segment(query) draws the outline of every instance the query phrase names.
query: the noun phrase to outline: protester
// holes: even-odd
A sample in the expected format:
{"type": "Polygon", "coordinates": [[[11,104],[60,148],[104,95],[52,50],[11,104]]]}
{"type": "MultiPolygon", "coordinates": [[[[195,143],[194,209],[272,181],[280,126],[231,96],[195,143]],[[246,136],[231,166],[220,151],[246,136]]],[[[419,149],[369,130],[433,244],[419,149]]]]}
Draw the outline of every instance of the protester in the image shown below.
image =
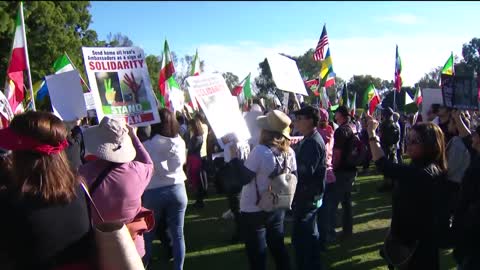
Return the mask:
{"type": "MultiPolygon", "coordinates": [[[[382,110],[382,121],[379,127],[379,134],[381,146],[387,160],[393,163],[397,163],[397,144],[400,138],[400,131],[398,125],[396,125],[393,119],[394,111],[389,107],[382,110]]],[[[384,177],[384,181],[382,185],[377,190],[381,192],[390,191],[392,188],[392,181],[389,177],[384,177]]]]}
{"type": "MultiPolygon", "coordinates": [[[[141,198],[152,177],[154,165],[149,155],[136,135],[133,128],[115,119],[104,117],[98,126],[91,127],[85,130],[84,135],[86,151],[95,155],[98,159],[84,164],[79,168],[79,172],[87,181],[92,197],[105,221],[118,221],[126,223],[130,229],[139,255],[143,257],[145,253],[145,246],[143,236],[143,232],[151,229],[153,218],[149,210],[142,208],[141,198]]],[[[93,216],[94,225],[101,222],[96,212],[93,216]]]]}
{"type": "MultiPolygon", "coordinates": [[[[407,154],[412,160],[411,164],[406,165],[394,163],[386,157],[380,146],[376,133],[378,122],[369,116],[368,128],[371,151],[378,170],[386,176],[395,180],[392,203],[392,219],[389,234],[386,241],[386,245],[400,245],[408,255],[402,269],[439,269],[439,254],[437,241],[439,237],[436,233],[436,212],[441,208],[446,208],[445,202],[435,199],[442,196],[436,192],[436,185],[446,178],[447,166],[443,133],[439,127],[432,123],[421,123],[414,126],[407,139],[407,154]]],[[[389,258],[396,257],[390,252],[395,252],[388,248],[383,251],[385,257],[389,258]]]]}
{"type": "Polygon", "coordinates": [[[394,112],[392,116],[393,124],[395,126],[395,130],[398,130],[398,136],[399,140],[397,142],[395,146],[395,157],[398,163],[403,163],[403,160],[400,145],[402,138],[402,132],[401,127],[399,122],[400,120],[400,115],[398,112],[394,112]]]}
{"type": "Polygon", "coordinates": [[[480,248],[478,244],[480,240],[480,183],[477,178],[480,174],[480,127],[477,127],[471,135],[467,126],[458,112],[455,112],[453,117],[459,132],[459,136],[463,138],[465,145],[469,151],[471,157],[469,166],[465,172],[462,181],[458,204],[453,220],[453,227],[455,234],[455,242],[454,257],[458,265],[458,269],[463,270],[467,270],[480,269],[480,248]]]}
{"type": "Polygon", "coordinates": [[[352,155],[354,148],[354,133],[349,123],[350,121],[350,115],[346,106],[339,106],[335,113],[335,120],[339,126],[335,131],[334,135],[333,158],[333,166],[336,179],[337,191],[337,200],[335,204],[337,209],[340,202],[342,206],[342,238],[347,238],[351,236],[353,232],[353,224],[352,201],[351,193],[353,184],[356,176],[356,166],[348,163],[348,157],[352,155]]]}
{"type": "Polygon", "coordinates": [[[71,167],[64,150],[68,147],[68,132],[62,121],[52,114],[47,112],[35,112],[31,111],[23,114],[16,115],[8,128],[0,130],[0,148],[12,150],[12,154],[3,157],[3,174],[9,178],[1,178],[5,185],[0,191],[0,211],[4,218],[0,224],[0,229],[4,232],[0,247],[0,253],[9,261],[1,260],[0,269],[73,269],[86,270],[95,269],[95,245],[85,193],[80,184],[82,180],[71,167]]]}
{"type": "MultiPolygon", "coordinates": [[[[159,225],[162,217],[166,219],[169,232],[171,236],[173,247],[174,269],[183,269],[183,265],[185,257],[185,244],[183,231],[185,214],[188,201],[184,182],[187,178],[183,170],[183,165],[186,161],[186,148],[185,143],[179,135],[179,125],[174,114],[166,109],[161,109],[159,112],[161,122],[157,124],[152,125],[152,138],[143,144],[153,160],[155,170],[151,180],[142,198],[145,207],[154,211],[155,223],[159,225]]],[[[144,234],[146,252],[143,260],[146,265],[151,259],[152,242],[155,236],[155,230],[144,234]]]]}
{"type": "Polygon", "coordinates": [[[136,131],[137,136],[142,143],[143,143],[151,138],[151,127],[149,124],[148,126],[140,127],[137,128],[137,133],[136,131]]]}
{"type": "Polygon", "coordinates": [[[445,144],[447,144],[450,140],[452,136],[451,135],[448,131],[448,127],[450,120],[450,112],[453,110],[443,105],[440,105],[438,111],[437,115],[438,119],[438,124],[445,136],[445,144]]]}
{"type": "Polygon", "coordinates": [[[183,114],[179,112],[177,112],[177,118],[176,116],[177,121],[179,124],[179,134],[186,144],[187,143],[188,143],[189,136],[189,132],[187,122],[185,119],[185,115],[184,117],[183,114]]]}
{"type": "Polygon", "coordinates": [[[193,206],[197,208],[204,208],[204,203],[205,191],[201,182],[202,161],[200,152],[201,152],[203,141],[203,137],[208,135],[204,133],[202,128],[201,121],[197,118],[189,121],[189,125],[191,136],[189,140],[188,146],[187,165],[187,175],[188,179],[193,191],[196,195],[196,201],[193,206]]]}
{"type": "Polygon", "coordinates": [[[337,202],[336,195],[337,190],[336,187],[336,178],[333,169],[332,159],[333,157],[334,135],[334,130],[329,124],[329,114],[325,109],[321,108],[319,110],[319,119],[318,130],[325,144],[326,152],[326,169],[325,190],[319,214],[317,219],[320,241],[320,248],[324,248],[325,244],[334,242],[336,238],[335,226],[336,224],[336,207],[337,209],[336,200],[337,202]]]}
{"type": "MultiPolygon", "coordinates": [[[[266,252],[267,246],[272,253],[277,270],[291,269],[289,256],[284,241],[284,223],[285,211],[279,209],[267,213],[257,206],[260,195],[266,191],[270,183],[270,176],[276,169],[276,157],[282,164],[284,160],[283,155],[287,154],[287,161],[292,172],[296,172],[295,152],[289,147],[290,143],[289,126],[291,122],[287,115],[282,112],[277,110],[273,110],[266,115],[258,118],[257,123],[262,130],[259,143],[250,153],[244,165],[244,169],[241,175],[243,182],[248,183],[243,187],[241,195],[240,204],[241,218],[243,233],[250,269],[255,270],[263,270],[267,269],[267,256],[266,252]]],[[[237,151],[232,151],[232,156],[235,157],[237,151]]]]}
{"type": "Polygon", "coordinates": [[[70,146],[66,150],[67,157],[74,169],[77,170],[79,166],[80,166],[87,161],[84,159],[85,153],[85,149],[83,137],[83,133],[80,127],[81,120],[65,122],[64,123],[68,131],[70,131],[67,137],[67,140],[70,146]]]}
{"type": "Polygon", "coordinates": [[[205,196],[207,195],[208,187],[208,179],[207,170],[209,165],[208,162],[207,143],[209,131],[212,128],[209,128],[208,123],[206,117],[203,112],[204,111],[199,111],[201,112],[196,113],[194,119],[200,121],[202,130],[203,130],[202,142],[200,154],[202,163],[201,162],[200,178],[204,197],[205,196]]]}
{"type": "Polygon", "coordinates": [[[293,205],[293,224],[292,241],[295,251],[297,269],[322,269],[320,258],[320,244],[317,220],[319,209],[322,204],[323,197],[325,190],[325,182],[327,166],[326,153],[326,148],[322,137],[317,130],[318,120],[319,122],[318,110],[310,106],[306,106],[295,112],[295,126],[304,137],[295,147],[298,178],[293,205]]]}
{"type": "Polygon", "coordinates": [[[359,136],[360,141],[361,139],[362,144],[366,146],[367,150],[367,153],[362,165],[363,170],[362,172],[363,174],[367,174],[370,164],[372,158],[371,156],[368,139],[367,124],[366,118],[364,115],[361,120],[361,124],[362,128],[360,133],[359,136]]]}

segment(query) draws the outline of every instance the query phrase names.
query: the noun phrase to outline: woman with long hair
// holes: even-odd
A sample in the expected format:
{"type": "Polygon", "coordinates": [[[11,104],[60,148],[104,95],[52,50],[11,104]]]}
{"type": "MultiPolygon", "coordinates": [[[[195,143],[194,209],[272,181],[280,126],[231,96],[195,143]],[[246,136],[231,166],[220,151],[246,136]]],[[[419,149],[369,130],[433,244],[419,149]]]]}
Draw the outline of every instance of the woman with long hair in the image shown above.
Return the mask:
{"type": "Polygon", "coordinates": [[[204,207],[203,199],[205,195],[205,191],[201,182],[202,164],[201,151],[203,143],[203,137],[208,135],[204,133],[202,126],[201,120],[197,117],[189,121],[190,134],[191,134],[187,148],[188,149],[187,162],[187,174],[190,185],[193,191],[196,195],[196,201],[193,206],[195,207],[202,208],[204,207]]]}
{"type": "MultiPolygon", "coordinates": [[[[68,145],[67,138],[68,132],[62,121],[51,113],[30,111],[26,113],[15,116],[8,128],[0,130],[0,148],[11,150],[7,171],[8,179],[2,179],[4,183],[3,195],[0,204],[1,212],[4,218],[0,226],[3,232],[1,249],[8,246],[7,250],[0,251],[0,254],[7,254],[13,264],[12,269],[94,269],[94,258],[95,244],[91,228],[88,206],[79,176],[72,169],[66,155],[65,150],[68,145]]],[[[1,269],[10,269],[3,265],[1,269]]]]}
{"type": "Polygon", "coordinates": [[[433,123],[420,123],[413,126],[406,140],[407,154],[411,159],[411,164],[395,164],[385,158],[385,154],[380,147],[375,131],[379,123],[371,117],[367,117],[369,140],[373,159],[378,169],[387,177],[393,179],[394,186],[392,204],[392,217],[390,229],[383,251],[383,255],[391,265],[401,264],[404,269],[439,269],[439,242],[445,236],[438,236],[438,225],[439,211],[448,210],[448,200],[438,198],[441,197],[439,186],[446,181],[447,164],[443,131],[433,123]],[[395,252],[393,247],[401,247],[409,252],[403,255],[395,252]],[[395,260],[399,255],[401,260],[395,260]]]}
{"type": "MultiPolygon", "coordinates": [[[[182,270],[185,257],[185,243],[183,230],[184,226],[184,218],[188,200],[185,185],[186,176],[183,170],[183,166],[186,161],[186,148],[185,143],[179,134],[179,125],[173,113],[166,109],[161,109],[159,112],[161,122],[157,124],[152,125],[152,137],[144,143],[145,147],[149,153],[154,163],[155,171],[153,176],[143,196],[143,203],[145,207],[154,211],[156,224],[161,224],[161,217],[166,218],[166,223],[172,239],[173,248],[174,270],[182,270]]],[[[149,262],[151,255],[152,242],[155,236],[154,230],[143,235],[145,239],[146,253],[144,259],[145,265],[149,262]]]]}
{"type": "MultiPolygon", "coordinates": [[[[284,243],[284,224],[285,210],[276,210],[269,212],[264,211],[258,206],[259,196],[267,190],[271,181],[269,177],[272,173],[278,172],[279,169],[276,163],[283,164],[285,156],[287,159],[287,165],[292,172],[296,174],[296,164],[295,153],[290,146],[290,131],[289,126],[291,122],[290,118],[282,112],[276,109],[264,116],[257,117],[257,123],[261,129],[259,144],[251,151],[244,164],[237,162],[242,169],[240,175],[243,183],[247,183],[242,189],[240,201],[241,223],[250,269],[255,270],[263,270],[267,268],[267,255],[266,251],[267,245],[273,256],[277,270],[286,270],[290,269],[290,263],[289,256],[284,243]]],[[[231,157],[237,158],[232,161],[238,161],[238,148],[231,152],[231,157]]]]}

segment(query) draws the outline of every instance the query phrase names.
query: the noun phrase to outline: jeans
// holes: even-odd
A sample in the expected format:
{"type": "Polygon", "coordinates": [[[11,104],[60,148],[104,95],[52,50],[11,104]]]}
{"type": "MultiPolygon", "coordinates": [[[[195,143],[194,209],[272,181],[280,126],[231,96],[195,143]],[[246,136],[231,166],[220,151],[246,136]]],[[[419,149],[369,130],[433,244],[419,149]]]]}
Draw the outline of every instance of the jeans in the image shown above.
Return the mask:
{"type": "Polygon", "coordinates": [[[281,210],[270,212],[253,212],[249,213],[245,212],[241,212],[241,218],[243,234],[245,245],[250,267],[251,270],[267,270],[267,254],[266,250],[268,245],[268,247],[273,256],[277,270],[290,270],[290,265],[289,256],[284,243],[284,223],[285,211],[281,210]]]}
{"type": "Polygon", "coordinates": [[[317,224],[317,212],[320,210],[316,208],[305,209],[304,207],[300,209],[294,209],[293,212],[294,219],[293,224],[292,243],[295,249],[296,265],[296,270],[322,270],[322,265],[320,259],[320,247],[319,234],[317,224]]]}
{"type": "Polygon", "coordinates": [[[229,207],[234,216],[235,230],[234,234],[234,238],[236,237],[240,237],[241,234],[240,229],[241,224],[240,221],[240,203],[239,194],[237,193],[238,194],[229,193],[228,195],[228,199],[229,207]]]}
{"type": "Polygon", "coordinates": [[[342,208],[342,228],[344,235],[348,235],[352,234],[353,230],[353,223],[352,202],[352,198],[351,194],[352,186],[356,176],[356,172],[352,171],[353,172],[341,171],[334,172],[336,176],[337,194],[337,199],[335,203],[335,210],[341,202],[342,208]]]}
{"type": "Polygon", "coordinates": [[[337,191],[336,182],[326,184],[322,207],[319,210],[317,220],[319,234],[321,247],[323,247],[327,242],[331,242],[335,241],[336,235],[335,226],[336,228],[336,222],[337,198],[337,191]]]}
{"type": "MultiPolygon", "coordinates": [[[[142,198],[144,207],[153,210],[156,224],[160,224],[162,216],[166,217],[167,226],[170,232],[172,244],[174,261],[174,269],[177,270],[183,269],[183,267],[185,256],[185,245],[183,227],[184,229],[184,218],[188,200],[186,192],[185,185],[183,184],[178,184],[145,191],[142,198]]],[[[155,237],[155,229],[144,234],[146,254],[143,259],[145,265],[148,263],[151,257],[152,242],[155,237]]]]}

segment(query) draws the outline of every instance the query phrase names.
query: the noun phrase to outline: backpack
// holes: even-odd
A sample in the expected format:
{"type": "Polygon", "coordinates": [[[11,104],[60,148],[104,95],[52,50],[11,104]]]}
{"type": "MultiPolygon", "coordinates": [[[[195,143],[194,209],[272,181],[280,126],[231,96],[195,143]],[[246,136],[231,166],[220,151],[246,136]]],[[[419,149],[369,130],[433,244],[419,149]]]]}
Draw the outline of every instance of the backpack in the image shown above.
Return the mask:
{"type": "Polygon", "coordinates": [[[255,178],[255,183],[257,195],[257,206],[264,211],[269,212],[281,209],[286,210],[290,210],[293,200],[296,188],[297,183],[297,179],[296,175],[292,174],[291,168],[288,165],[288,154],[284,154],[284,159],[283,166],[280,162],[277,155],[272,151],[279,169],[280,169],[280,173],[276,173],[276,169],[270,176],[270,183],[267,191],[259,195],[256,179],[255,178]]]}
{"type": "Polygon", "coordinates": [[[365,160],[367,157],[368,153],[368,149],[366,145],[360,140],[358,133],[354,133],[351,139],[352,153],[348,155],[346,159],[346,163],[350,166],[355,167],[362,165],[365,160]]]}

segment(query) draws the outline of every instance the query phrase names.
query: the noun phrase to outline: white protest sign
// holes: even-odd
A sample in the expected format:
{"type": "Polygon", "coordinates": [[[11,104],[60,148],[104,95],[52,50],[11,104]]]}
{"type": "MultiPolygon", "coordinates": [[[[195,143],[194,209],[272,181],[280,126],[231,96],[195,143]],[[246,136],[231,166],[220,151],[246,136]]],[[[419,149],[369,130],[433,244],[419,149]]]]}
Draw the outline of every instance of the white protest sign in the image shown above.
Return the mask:
{"type": "Polygon", "coordinates": [[[272,75],[274,81],[277,88],[284,91],[296,93],[308,96],[305,86],[304,82],[301,76],[295,61],[284,56],[277,54],[271,54],[267,59],[272,75]]]}
{"type": "Polygon", "coordinates": [[[247,141],[250,137],[250,133],[243,117],[239,109],[236,97],[232,96],[224,79],[220,74],[203,74],[196,76],[187,77],[188,91],[192,93],[199,103],[205,114],[213,131],[221,146],[223,149],[224,143],[220,140],[224,136],[231,133],[235,134],[239,141],[247,141]]]}
{"type": "Polygon", "coordinates": [[[64,121],[74,121],[87,116],[87,113],[85,101],[81,84],[78,71],[77,70],[70,71],[48,76],[44,79],[47,86],[54,114],[64,121]]]}
{"type": "Polygon", "coordinates": [[[136,47],[82,47],[87,74],[92,92],[97,115],[99,122],[105,116],[112,118],[121,119],[125,120],[129,125],[136,126],[144,126],[160,122],[156,100],[152,88],[143,50],[136,47]]]}
{"type": "Polygon", "coordinates": [[[94,98],[93,93],[89,92],[90,93],[84,93],[84,97],[86,105],[86,109],[89,110],[94,110],[95,108],[95,102],[94,98]]]}
{"type": "Polygon", "coordinates": [[[443,100],[442,91],[441,89],[426,88],[421,90],[422,96],[422,102],[421,107],[422,105],[422,110],[421,112],[423,121],[426,121],[427,117],[428,110],[430,110],[431,105],[434,104],[438,104],[442,105],[443,104],[443,100]]]}

